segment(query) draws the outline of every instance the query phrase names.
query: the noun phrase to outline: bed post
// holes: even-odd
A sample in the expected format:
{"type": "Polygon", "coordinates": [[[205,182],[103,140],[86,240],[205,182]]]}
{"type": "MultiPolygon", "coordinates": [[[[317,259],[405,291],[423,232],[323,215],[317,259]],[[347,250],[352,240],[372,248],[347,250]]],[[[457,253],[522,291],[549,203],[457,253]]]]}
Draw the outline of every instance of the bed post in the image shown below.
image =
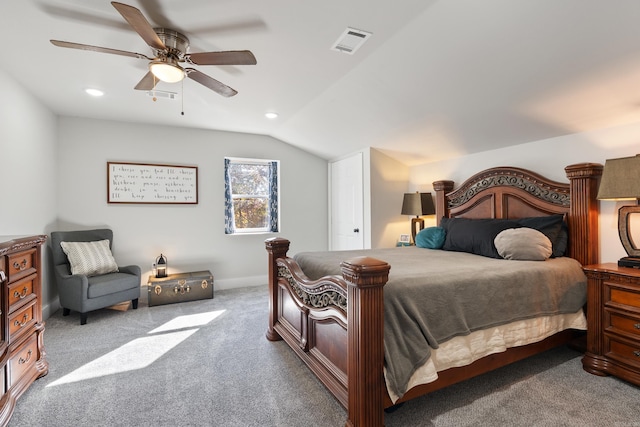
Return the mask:
{"type": "Polygon", "coordinates": [[[348,418],[346,423],[348,427],[380,427],[384,425],[384,396],[386,389],[383,372],[384,358],[384,301],[383,288],[387,281],[390,267],[386,262],[366,257],[358,257],[341,263],[341,269],[348,286],[347,311],[347,338],[348,342],[347,355],[348,418]]]}
{"type": "Polygon", "coordinates": [[[449,180],[442,180],[433,182],[433,187],[436,194],[436,215],[437,225],[440,225],[441,219],[446,216],[448,216],[448,207],[446,199],[446,194],[452,191],[454,186],[454,182],[449,180]]]}
{"type": "Polygon", "coordinates": [[[602,174],[603,165],[595,163],[581,163],[567,166],[565,171],[570,183],[570,194],[569,233],[569,240],[570,244],[569,251],[570,256],[585,265],[598,263],[599,257],[598,216],[599,212],[597,196],[599,178],[602,174]]]}
{"type": "Polygon", "coordinates": [[[273,325],[275,325],[278,311],[278,269],[276,261],[279,258],[285,258],[290,246],[290,241],[285,238],[269,238],[265,242],[265,246],[268,253],[269,270],[268,274],[269,290],[269,322],[266,334],[267,339],[271,341],[278,341],[283,339],[275,330],[273,325]]]}

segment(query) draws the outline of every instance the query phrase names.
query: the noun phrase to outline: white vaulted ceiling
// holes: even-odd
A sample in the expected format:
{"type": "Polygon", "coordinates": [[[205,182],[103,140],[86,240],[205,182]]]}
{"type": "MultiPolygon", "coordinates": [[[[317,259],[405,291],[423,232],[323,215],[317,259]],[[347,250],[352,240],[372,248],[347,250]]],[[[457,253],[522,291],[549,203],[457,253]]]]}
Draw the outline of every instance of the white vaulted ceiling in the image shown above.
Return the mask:
{"type": "Polygon", "coordinates": [[[128,26],[109,1],[61,0],[25,0],[0,2],[0,36],[4,39],[0,67],[17,80],[57,114],[269,135],[330,160],[370,145],[410,165],[569,134],[640,121],[640,1],[636,0],[336,0],[311,1],[289,0],[123,0],[142,11],[152,25],[171,28],[186,34],[191,40],[191,52],[247,49],[255,53],[257,66],[204,66],[194,67],[239,91],[238,95],[227,99],[190,80],[175,84],[160,83],[156,88],[177,93],[176,100],[159,99],[156,103],[146,93],[132,89],[147,71],[146,60],[56,47],[49,42],[50,38],[152,55],[142,38],[128,26]],[[373,34],[354,55],[337,52],[330,48],[348,26],[373,34]],[[83,91],[94,87],[106,92],[102,99],[88,97],[83,91]],[[264,112],[278,112],[277,120],[265,119],[264,112]]]}

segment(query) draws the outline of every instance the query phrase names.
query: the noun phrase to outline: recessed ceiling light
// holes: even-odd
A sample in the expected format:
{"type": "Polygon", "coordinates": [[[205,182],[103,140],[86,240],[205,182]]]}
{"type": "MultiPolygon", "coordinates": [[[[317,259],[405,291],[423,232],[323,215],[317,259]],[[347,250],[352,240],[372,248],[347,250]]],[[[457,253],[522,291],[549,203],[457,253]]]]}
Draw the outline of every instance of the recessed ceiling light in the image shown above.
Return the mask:
{"type": "Polygon", "coordinates": [[[265,112],[265,117],[272,120],[277,118],[278,116],[278,114],[274,112],[267,112],[266,114],[265,112]]]}
{"type": "Polygon", "coordinates": [[[89,88],[85,90],[86,93],[90,95],[95,97],[99,97],[104,95],[104,92],[100,90],[91,88],[89,88]]]}

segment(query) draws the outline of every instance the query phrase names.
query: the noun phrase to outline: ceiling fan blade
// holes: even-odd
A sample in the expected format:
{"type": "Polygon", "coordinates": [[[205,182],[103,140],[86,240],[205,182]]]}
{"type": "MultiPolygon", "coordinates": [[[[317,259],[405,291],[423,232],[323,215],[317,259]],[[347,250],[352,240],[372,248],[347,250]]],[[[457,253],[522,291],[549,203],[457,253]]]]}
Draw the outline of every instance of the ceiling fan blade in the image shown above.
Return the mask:
{"type": "Polygon", "coordinates": [[[108,48],[76,43],[57,40],[49,40],[54,45],[60,47],[77,49],[118,55],[131,57],[143,59],[151,60],[154,58],[150,58],[145,55],[139,53],[131,52],[108,48]]]}
{"type": "Polygon", "coordinates": [[[232,51],[210,52],[193,53],[185,55],[185,60],[190,63],[197,65],[255,65],[257,62],[255,57],[251,51],[245,50],[240,51],[232,51]]]}
{"type": "Polygon", "coordinates": [[[149,71],[140,81],[135,87],[134,89],[137,90],[142,90],[146,91],[153,90],[158,82],[158,79],[149,71]]]}
{"type": "Polygon", "coordinates": [[[157,50],[166,50],[166,46],[154,31],[153,28],[138,8],[117,2],[110,2],[129,24],[144,40],[148,45],[157,50]]]}
{"type": "Polygon", "coordinates": [[[226,85],[212,78],[207,75],[196,70],[192,68],[186,68],[185,71],[188,77],[216,92],[221,95],[225,97],[231,97],[237,94],[237,91],[226,85]]]}

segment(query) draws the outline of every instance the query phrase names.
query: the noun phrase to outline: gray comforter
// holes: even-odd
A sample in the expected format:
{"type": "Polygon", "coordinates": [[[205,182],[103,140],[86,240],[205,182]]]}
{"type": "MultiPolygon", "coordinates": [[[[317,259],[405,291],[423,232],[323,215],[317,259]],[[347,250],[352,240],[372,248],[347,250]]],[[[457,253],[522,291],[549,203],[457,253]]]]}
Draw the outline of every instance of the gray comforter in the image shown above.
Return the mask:
{"type": "Polygon", "coordinates": [[[391,266],[389,281],[384,288],[385,310],[384,324],[385,362],[388,384],[398,396],[404,395],[410,376],[430,357],[430,349],[456,336],[467,335],[474,331],[532,317],[576,312],[586,303],[586,278],[578,262],[570,258],[557,258],[544,261],[515,261],[495,259],[464,253],[408,247],[361,251],[305,252],[294,257],[307,276],[313,280],[326,275],[341,275],[340,262],[353,257],[365,255],[387,261],[391,266]]]}

